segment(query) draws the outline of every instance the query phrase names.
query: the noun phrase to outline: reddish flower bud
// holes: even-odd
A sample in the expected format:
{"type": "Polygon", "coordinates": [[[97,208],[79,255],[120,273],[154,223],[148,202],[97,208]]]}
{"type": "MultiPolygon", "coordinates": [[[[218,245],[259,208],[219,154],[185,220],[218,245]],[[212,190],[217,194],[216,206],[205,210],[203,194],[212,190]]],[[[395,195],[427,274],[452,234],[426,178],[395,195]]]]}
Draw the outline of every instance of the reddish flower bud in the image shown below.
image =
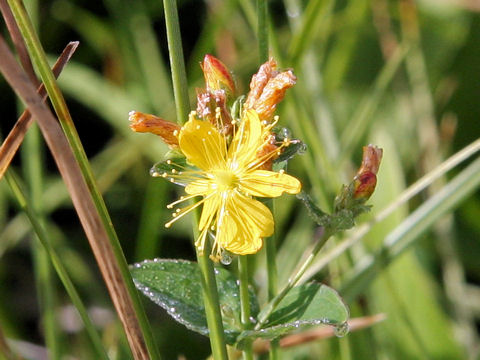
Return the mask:
{"type": "Polygon", "coordinates": [[[250,91],[244,105],[244,110],[252,109],[256,110],[261,120],[271,120],[276,109],[277,104],[283,100],[285,93],[287,89],[294,86],[296,82],[296,78],[291,70],[280,72],[276,71],[276,63],[272,58],[260,67],[258,72],[252,78],[250,85],[250,91]]]}
{"type": "Polygon", "coordinates": [[[376,175],[378,171],[383,154],[383,150],[373,145],[363,146],[363,157],[361,166],[354,178],[354,188],[353,197],[356,199],[363,199],[367,200],[371,196],[375,189],[377,180],[376,175]]]}
{"type": "Polygon", "coordinates": [[[212,92],[220,90],[224,90],[227,96],[233,96],[235,93],[235,84],[233,79],[227,67],[218,59],[211,55],[207,54],[204,58],[203,62],[201,63],[201,67],[203,71],[206,85],[206,90],[212,92]]]}
{"type": "Polygon", "coordinates": [[[154,134],[160,136],[165,143],[171,147],[175,147],[178,146],[178,140],[177,136],[179,131],[181,127],[177,124],[169,121],[164,120],[156,116],[135,111],[131,111],[129,114],[130,127],[133,131],[138,132],[149,132],[154,134]]]}

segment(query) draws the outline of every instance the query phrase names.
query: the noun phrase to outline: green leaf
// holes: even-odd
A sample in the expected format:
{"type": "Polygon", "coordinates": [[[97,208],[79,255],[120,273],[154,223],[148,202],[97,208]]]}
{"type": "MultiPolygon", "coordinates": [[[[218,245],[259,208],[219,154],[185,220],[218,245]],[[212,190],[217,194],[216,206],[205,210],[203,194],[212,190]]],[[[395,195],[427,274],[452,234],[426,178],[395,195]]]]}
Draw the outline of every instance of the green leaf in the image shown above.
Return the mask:
{"type": "Polygon", "coordinates": [[[289,145],[284,148],[278,158],[275,159],[273,169],[276,171],[283,169],[291,158],[298,154],[304,154],[307,150],[307,145],[299,139],[291,139],[291,133],[289,129],[284,127],[274,127],[273,131],[276,141],[280,143],[286,140],[289,140],[289,145]]]}
{"type": "Polygon", "coordinates": [[[303,191],[296,195],[298,199],[300,199],[307,209],[309,216],[319,225],[325,227],[329,225],[330,221],[330,215],[329,215],[323,211],[317,206],[309,195],[303,191]]]}
{"type": "MultiPolygon", "coordinates": [[[[130,269],[135,285],[144,295],[167,311],[174,319],[192,330],[208,336],[209,332],[207,325],[200,278],[200,271],[197,263],[183,260],[156,259],[148,260],[132,265],[130,269]]],[[[227,343],[233,344],[241,331],[239,289],[236,277],[224,268],[216,268],[215,270],[225,334],[227,343]]],[[[258,304],[254,293],[250,291],[251,313],[255,317],[258,313],[258,304]]]]}
{"type": "Polygon", "coordinates": [[[290,140],[290,145],[284,148],[284,149],[279,156],[279,157],[274,160],[274,163],[282,163],[286,162],[298,154],[304,154],[306,151],[306,144],[302,142],[303,141],[296,139],[292,139],[294,140],[290,140]]]}
{"type": "Polygon", "coordinates": [[[179,176],[175,176],[185,170],[193,169],[190,165],[188,165],[185,157],[173,157],[173,158],[154,164],[150,170],[150,175],[153,177],[162,177],[169,181],[178,185],[185,186],[188,184],[177,177],[179,176]]]}
{"type": "Polygon", "coordinates": [[[345,324],[349,317],[349,311],[336,291],[325,285],[313,282],[299,286],[293,288],[278,305],[276,310],[268,318],[266,327],[259,330],[251,330],[242,332],[239,337],[238,346],[242,347],[246,342],[251,341],[259,337],[269,339],[273,339],[287,334],[293,331],[314,325],[325,324],[335,326],[338,330],[337,335],[344,335],[348,329],[345,324]]]}

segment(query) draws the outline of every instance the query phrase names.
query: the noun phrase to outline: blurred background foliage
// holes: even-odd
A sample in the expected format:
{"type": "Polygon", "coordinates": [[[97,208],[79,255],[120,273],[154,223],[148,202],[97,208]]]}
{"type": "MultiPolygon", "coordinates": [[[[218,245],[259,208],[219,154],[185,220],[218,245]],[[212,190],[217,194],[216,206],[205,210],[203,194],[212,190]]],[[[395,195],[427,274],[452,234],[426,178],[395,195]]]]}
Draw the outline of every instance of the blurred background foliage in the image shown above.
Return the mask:
{"type": "MultiPolygon", "coordinates": [[[[372,142],[385,150],[376,192],[371,199],[372,212],[359,220],[363,223],[397,198],[407,186],[439,165],[444,159],[480,137],[480,7],[475,0],[311,0],[269,0],[271,53],[282,68],[292,67],[299,80],[279,108],[280,123],[308,144],[309,152],[290,161],[289,172],[303,179],[304,188],[328,211],[341,184],[350,181],[361,158],[361,146],[372,142]]],[[[58,80],[96,175],[129,263],[156,257],[194,259],[189,220],[178,222],[172,231],[162,226],[170,216],[164,205],[177,196],[175,187],[147,175],[151,164],[161,160],[168,149],[152,134],[134,134],[128,127],[128,111],[137,110],[175,121],[175,109],[170,76],[162,2],[157,0],[41,1],[24,1],[35,22],[45,50],[55,58],[69,41],[80,40],[80,47],[58,80]]],[[[479,357],[480,291],[480,195],[478,191],[465,199],[454,212],[443,217],[387,268],[378,268],[374,281],[362,286],[360,293],[348,302],[353,316],[386,313],[386,321],[341,339],[320,340],[284,351],[284,359],[474,359],[479,357]]],[[[3,180],[0,187],[0,324],[9,339],[24,351],[45,343],[46,318],[52,318],[59,353],[82,359],[92,358],[82,326],[57,277],[34,248],[38,247],[26,217],[18,211],[3,180]],[[50,286],[49,292],[40,286],[42,276],[50,286]]],[[[39,204],[48,232],[101,332],[104,343],[112,358],[129,358],[126,342],[87,242],[58,173],[44,145],[24,146],[12,164],[27,184],[40,177],[39,204]],[[31,170],[29,158],[41,156],[43,169],[31,170]]],[[[254,1],[186,0],[177,2],[192,106],[195,102],[195,88],[204,86],[199,63],[208,52],[220,58],[234,72],[239,94],[247,93],[250,77],[258,68],[254,1]]],[[[448,180],[461,170],[461,165],[373,228],[363,240],[315,275],[315,279],[340,289],[345,275],[368,254],[374,252],[405,217],[442,188],[448,180]]],[[[279,278],[283,283],[308,250],[317,230],[297,199],[285,196],[276,200],[279,278]]],[[[204,359],[210,354],[208,340],[171,320],[164,311],[144,301],[164,359],[204,359]]],[[[0,82],[2,113],[1,131],[4,138],[16,120],[19,105],[3,78],[0,82]]],[[[250,259],[256,270],[251,281],[266,301],[264,255],[250,259]]],[[[35,128],[30,129],[26,142],[39,140],[35,128]]],[[[332,239],[325,250],[333,249],[341,238],[332,239]]],[[[34,348],[37,355],[45,349],[34,348]]]]}

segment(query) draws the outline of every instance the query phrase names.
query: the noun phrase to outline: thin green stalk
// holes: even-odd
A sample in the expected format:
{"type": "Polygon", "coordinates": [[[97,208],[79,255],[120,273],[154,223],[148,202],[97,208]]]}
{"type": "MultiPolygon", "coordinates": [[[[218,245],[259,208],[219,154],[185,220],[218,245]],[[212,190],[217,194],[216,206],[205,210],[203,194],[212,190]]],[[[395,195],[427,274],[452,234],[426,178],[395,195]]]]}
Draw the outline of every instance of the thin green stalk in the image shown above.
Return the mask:
{"type": "MultiPolygon", "coordinates": [[[[44,249],[35,240],[31,245],[34,267],[35,280],[38,297],[39,307],[42,314],[42,321],[45,331],[45,341],[52,359],[61,359],[60,344],[61,336],[56,322],[55,309],[55,293],[54,282],[52,277],[50,264],[48,260],[48,256],[44,249]]],[[[40,140],[40,133],[38,127],[34,125],[29,130],[24,140],[24,146],[22,149],[22,164],[32,199],[33,204],[39,220],[42,224],[44,220],[42,205],[43,182],[42,159],[42,146],[40,140]]]]}
{"type": "MultiPolygon", "coordinates": [[[[251,314],[250,309],[250,302],[248,285],[249,281],[248,270],[248,259],[246,255],[244,256],[240,255],[238,258],[239,282],[240,292],[241,316],[241,322],[244,330],[247,330],[251,328],[251,324],[250,317],[251,314]]],[[[243,360],[253,360],[252,344],[248,343],[243,350],[243,360]]]]}
{"type": "MultiPolygon", "coordinates": [[[[276,262],[277,249],[276,248],[276,237],[275,232],[272,235],[264,240],[265,244],[266,258],[267,265],[268,289],[268,301],[272,300],[278,293],[278,274],[276,262]]],[[[266,204],[269,209],[271,210],[273,215],[275,216],[275,213],[273,203],[274,203],[273,199],[269,199],[266,204]]]]}
{"type": "Polygon", "coordinates": [[[267,61],[269,56],[268,31],[268,26],[267,22],[268,14],[268,8],[267,4],[268,0],[257,0],[257,32],[259,51],[259,55],[260,63],[263,63],[267,61]]]}
{"type": "Polygon", "coordinates": [[[269,302],[259,316],[255,330],[259,330],[266,322],[268,318],[278,305],[281,301],[288,293],[292,288],[296,286],[303,275],[307,269],[309,267],[320,250],[325,244],[328,239],[334,234],[329,228],[325,228],[324,232],[314,247],[312,251],[308,257],[303,263],[299,270],[291,277],[289,279],[287,284],[273,300],[269,302]]]}
{"type": "Polygon", "coordinates": [[[164,7],[165,19],[170,62],[172,79],[175,100],[177,117],[177,122],[182,125],[187,119],[190,109],[188,93],[188,86],[185,67],[185,63],[183,53],[176,0],[163,0],[164,7]]]}
{"type": "MultiPolygon", "coordinates": [[[[197,248],[197,259],[201,273],[202,288],[212,353],[215,360],[227,360],[228,358],[218,294],[213,265],[209,258],[210,246],[207,240],[203,253],[199,253],[197,248]]],[[[182,124],[187,118],[190,107],[188,97],[186,73],[182,47],[176,2],[175,0],[164,0],[164,6],[170,62],[177,114],[177,122],[182,124]]],[[[192,224],[194,238],[198,238],[198,214],[195,210],[192,224]]]]}
{"type": "MultiPolygon", "coordinates": [[[[268,0],[257,0],[257,32],[260,64],[267,61],[269,56],[268,29],[268,0]]],[[[271,300],[275,297],[278,291],[278,277],[276,261],[276,257],[277,253],[276,248],[276,238],[275,233],[266,239],[265,240],[268,290],[268,299],[271,300]]],[[[278,359],[278,343],[272,341],[270,348],[269,356],[270,360],[274,360],[278,359]]],[[[274,216],[274,204],[273,199],[267,200],[267,205],[274,216]]],[[[248,359],[248,352],[244,351],[244,359],[248,359]]]]}
{"type": "Polygon", "coordinates": [[[105,204],[96,183],[86,155],[63,96],[47,61],[45,53],[30,20],[21,3],[17,0],[7,0],[19,27],[33,62],[37,68],[62,127],[87,185],[96,209],[108,236],[109,243],[118,268],[121,282],[129,296],[129,299],[120,299],[128,309],[132,307],[134,314],[121,314],[123,321],[138,322],[140,333],[130,333],[139,343],[144,342],[149,355],[153,359],[160,358],[143,306],[130,274],[127,263],[105,204]]]}
{"type": "Polygon", "coordinates": [[[86,309],[81,299],[62,262],[50,243],[46,232],[42,224],[38,221],[38,217],[20,187],[12,172],[10,170],[5,173],[5,178],[20,206],[26,214],[30,221],[39,241],[45,250],[69,296],[73,304],[77,310],[84,324],[87,333],[92,343],[92,348],[96,359],[108,360],[108,357],[104,349],[99,335],[89,317],[86,309]]]}
{"type": "MultiPolygon", "coordinates": [[[[208,240],[205,245],[204,251],[202,254],[197,251],[197,259],[202,276],[201,275],[202,289],[210,341],[213,358],[216,360],[228,360],[227,350],[225,340],[219,300],[213,264],[209,258],[210,248],[208,240]]],[[[195,229],[194,233],[198,232],[197,227],[198,221],[194,221],[195,229]]]]}

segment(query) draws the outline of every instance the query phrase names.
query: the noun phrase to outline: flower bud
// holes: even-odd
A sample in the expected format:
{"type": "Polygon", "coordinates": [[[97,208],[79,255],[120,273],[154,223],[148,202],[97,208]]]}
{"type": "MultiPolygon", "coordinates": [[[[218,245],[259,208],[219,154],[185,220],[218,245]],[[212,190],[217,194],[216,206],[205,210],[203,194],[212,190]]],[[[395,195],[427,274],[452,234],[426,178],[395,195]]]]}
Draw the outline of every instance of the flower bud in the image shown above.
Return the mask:
{"type": "Polygon", "coordinates": [[[160,136],[165,143],[171,147],[178,147],[178,140],[177,136],[179,131],[181,127],[177,124],[160,118],[156,116],[135,111],[131,111],[129,114],[130,127],[133,131],[138,132],[149,132],[154,134],[160,136]]]}
{"type": "Polygon", "coordinates": [[[363,199],[367,200],[371,196],[375,189],[377,180],[376,175],[378,171],[383,154],[383,150],[373,145],[363,146],[363,156],[362,163],[354,179],[353,197],[356,199],[363,199]]]}
{"type": "Polygon", "coordinates": [[[281,72],[276,71],[276,64],[275,60],[271,59],[260,67],[258,72],[252,78],[250,85],[250,91],[244,105],[244,110],[253,109],[258,113],[260,120],[271,120],[274,115],[277,104],[282,101],[287,89],[294,86],[296,82],[296,78],[292,71],[288,70],[281,72]]]}
{"type": "Polygon", "coordinates": [[[210,92],[221,90],[225,91],[227,97],[235,95],[235,84],[233,79],[227,67],[218,59],[211,55],[207,54],[204,58],[203,62],[201,63],[201,67],[203,71],[206,85],[206,90],[210,92]]]}

